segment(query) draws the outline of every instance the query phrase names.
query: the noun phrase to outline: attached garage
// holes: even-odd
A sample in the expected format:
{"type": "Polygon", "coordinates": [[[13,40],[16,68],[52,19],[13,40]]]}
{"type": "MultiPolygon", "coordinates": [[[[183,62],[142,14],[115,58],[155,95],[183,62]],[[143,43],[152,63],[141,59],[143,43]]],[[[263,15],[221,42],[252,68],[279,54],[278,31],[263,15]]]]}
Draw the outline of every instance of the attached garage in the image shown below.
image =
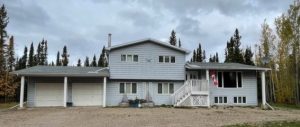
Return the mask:
{"type": "Polygon", "coordinates": [[[103,84],[101,83],[72,83],[72,102],[74,106],[98,106],[102,105],[103,95],[103,84]]]}
{"type": "Polygon", "coordinates": [[[35,105],[36,107],[51,106],[63,106],[64,102],[63,97],[64,93],[63,88],[64,87],[63,83],[36,83],[35,86],[35,105]]]}

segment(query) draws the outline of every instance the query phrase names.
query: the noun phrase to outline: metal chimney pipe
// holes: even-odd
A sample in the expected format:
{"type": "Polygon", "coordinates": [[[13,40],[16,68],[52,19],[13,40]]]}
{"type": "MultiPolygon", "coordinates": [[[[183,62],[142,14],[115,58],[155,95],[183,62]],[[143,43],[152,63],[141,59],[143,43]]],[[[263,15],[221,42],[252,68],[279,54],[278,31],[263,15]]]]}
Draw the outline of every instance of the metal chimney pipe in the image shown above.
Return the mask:
{"type": "Polygon", "coordinates": [[[111,35],[113,34],[109,33],[108,36],[108,47],[111,47],[111,35]]]}

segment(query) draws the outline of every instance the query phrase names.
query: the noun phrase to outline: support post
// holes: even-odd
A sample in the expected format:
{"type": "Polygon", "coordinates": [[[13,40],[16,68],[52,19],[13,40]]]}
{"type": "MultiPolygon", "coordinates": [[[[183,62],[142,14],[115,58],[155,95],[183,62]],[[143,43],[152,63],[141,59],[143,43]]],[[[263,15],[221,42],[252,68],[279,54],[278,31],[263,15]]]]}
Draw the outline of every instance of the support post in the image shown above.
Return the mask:
{"type": "Polygon", "coordinates": [[[261,73],[261,77],[262,91],[262,108],[265,109],[266,107],[266,93],[265,82],[266,84],[265,75],[265,71],[262,71],[261,73]]]}
{"type": "Polygon", "coordinates": [[[67,96],[68,82],[68,78],[66,77],[64,77],[64,100],[63,104],[64,102],[64,107],[67,107],[67,96]]]}
{"type": "Polygon", "coordinates": [[[107,77],[104,77],[103,80],[103,102],[102,103],[103,107],[106,107],[106,87],[107,81],[107,77]]]}
{"type": "Polygon", "coordinates": [[[23,108],[24,100],[24,88],[25,82],[25,78],[23,75],[21,78],[20,94],[20,108],[23,108]]]}
{"type": "Polygon", "coordinates": [[[208,87],[207,90],[208,90],[207,101],[207,106],[210,107],[210,88],[209,75],[209,71],[207,68],[206,73],[207,87],[208,87]]]}

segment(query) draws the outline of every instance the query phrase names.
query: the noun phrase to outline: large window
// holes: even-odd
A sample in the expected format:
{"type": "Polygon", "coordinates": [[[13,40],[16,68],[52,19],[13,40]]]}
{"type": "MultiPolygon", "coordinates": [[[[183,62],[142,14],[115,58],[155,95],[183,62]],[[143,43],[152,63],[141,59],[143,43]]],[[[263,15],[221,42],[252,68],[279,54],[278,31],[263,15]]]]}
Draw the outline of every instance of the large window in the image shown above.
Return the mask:
{"type": "Polygon", "coordinates": [[[174,84],[172,83],[158,83],[158,94],[173,94],[174,92],[174,84]]]}
{"type": "Polygon", "coordinates": [[[137,92],[137,84],[135,83],[130,83],[126,82],[128,83],[120,83],[120,87],[119,92],[122,94],[126,94],[124,93],[129,94],[136,94],[137,92]]]}
{"type": "Polygon", "coordinates": [[[126,54],[122,54],[121,57],[121,61],[122,61],[126,62],[124,61],[130,62],[134,61],[132,62],[138,62],[138,55],[126,54]]]}
{"type": "Polygon", "coordinates": [[[218,81],[218,87],[227,88],[241,88],[242,86],[242,73],[240,72],[233,72],[229,71],[231,72],[219,72],[217,73],[218,81]]]}
{"type": "Polygon", "coordinates": [[[159,63],[175,63],[176,61],[175,56],[159,56],[159,63]]]}

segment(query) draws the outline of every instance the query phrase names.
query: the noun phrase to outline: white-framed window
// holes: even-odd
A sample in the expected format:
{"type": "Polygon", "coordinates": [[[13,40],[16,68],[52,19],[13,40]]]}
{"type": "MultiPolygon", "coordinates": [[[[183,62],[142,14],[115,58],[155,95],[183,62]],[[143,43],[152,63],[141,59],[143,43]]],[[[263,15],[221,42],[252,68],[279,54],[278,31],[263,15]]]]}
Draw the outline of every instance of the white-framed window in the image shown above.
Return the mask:
{"type": "Polygon", "coordinates": [[[246,97],[244,96],[237,96],[233,97],[233,103],[236,104],[246,104],[247,102],[246,97]]]}
{"type": "Polygon", "coordinates": [[[176,61],[176,60],[175,56],[159,56],[159,63],[175,63],[176,61]]]}
{"type": "Polygon", "coordinates": [[[129,94],[136,94],[137,92],[137,83],[126,82],[122,82],[121,84],[120,82],[119,90],[120,94],[126,94],[124,93],[129,94]]]}
{"type": "Polygon", "coordinates": [[[218,87],[221,88],[242,88],[242,72],[228,71],[225,71],[221,72],[217,72],[218,83],[218,87]]]}
{"type": "Polygon", "coordinates": [[[174,92],[174,83],[158,83],[158,94],[173,94],[174,92]]]}
{"type": "Polygon", "coordinates": [[[126,61],[129,62],[133,62],[131,61],[135,62],[138,62],[138,55],[130,54],[121,54],[121,61],[126,62],[126,61]]]}
{"type": "Polygon", "coordinates": [[[214,103],[217,104],[227,104],[227,96],[215,96],[214,99],[214,103]]]}

